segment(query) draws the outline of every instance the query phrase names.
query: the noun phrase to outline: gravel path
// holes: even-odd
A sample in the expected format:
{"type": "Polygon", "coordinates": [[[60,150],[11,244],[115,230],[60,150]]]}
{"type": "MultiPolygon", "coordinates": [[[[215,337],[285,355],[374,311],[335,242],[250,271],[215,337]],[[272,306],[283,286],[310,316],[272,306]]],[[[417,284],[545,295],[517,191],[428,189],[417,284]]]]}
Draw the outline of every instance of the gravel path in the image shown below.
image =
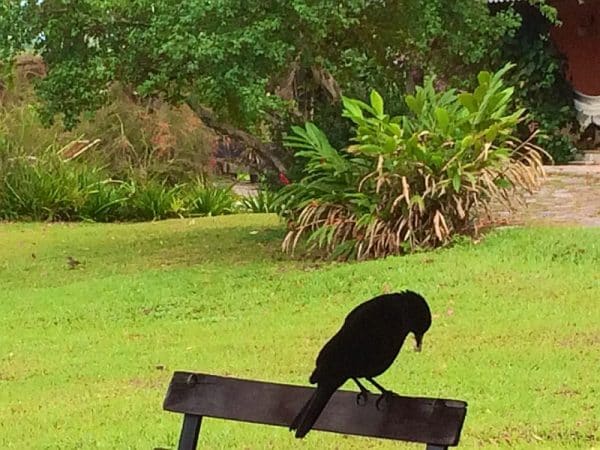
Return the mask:
{"type": "Polygon", "coordinates": [[[498,219],[514,223],[545,224],[574,224],[586,226],[600,226],[600,165],[573,165],[569,166],[546,166],[547,178],[538,192],[527,198],[527,207],[509,218],[506,213],[499,212],[498,219]]]}

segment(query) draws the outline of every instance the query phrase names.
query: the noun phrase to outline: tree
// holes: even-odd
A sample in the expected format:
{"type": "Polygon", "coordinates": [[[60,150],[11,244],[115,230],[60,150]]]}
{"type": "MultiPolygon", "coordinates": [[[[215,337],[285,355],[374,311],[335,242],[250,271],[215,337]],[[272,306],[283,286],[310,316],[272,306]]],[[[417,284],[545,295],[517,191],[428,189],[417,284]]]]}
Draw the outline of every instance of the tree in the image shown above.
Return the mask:
{"type": "Polygon", "coordinates": [[[337,128],[345,141],[343,125],[338,121],[341,93],[364,99],[374,87],[387,98],[391,113],[398,113],[405,107],[401,94],[421,79],[422,74],[436,73],[439,80],[461,80],[463,84],[483,66],[489,66],[498,52],[500,40],[519,26],[519,16],[510,8],[492,16],[484,2],[469,0],[444,1],[440,0],[244,0],[5,0],[1,8],[0,33],[12,36],[9,40],[0,38],[0,56],[13,55],[32,43],[48,65],[48,76],[38,85],[43,117],[49,122],[59,115],[67,127],[73,126],[83,112],[95,110],[105,102],[110,84],[117,81],[130,88],[133,95],[163,97],[173,102],[187,101],[205,120],[233,132],[224,122],[248,131],[261,140],[252,143],[252,135],[244,132],[239,136],[259,147],[261,141],[279,142],[290,123],[311,119],[326,127],[337,128]]]}

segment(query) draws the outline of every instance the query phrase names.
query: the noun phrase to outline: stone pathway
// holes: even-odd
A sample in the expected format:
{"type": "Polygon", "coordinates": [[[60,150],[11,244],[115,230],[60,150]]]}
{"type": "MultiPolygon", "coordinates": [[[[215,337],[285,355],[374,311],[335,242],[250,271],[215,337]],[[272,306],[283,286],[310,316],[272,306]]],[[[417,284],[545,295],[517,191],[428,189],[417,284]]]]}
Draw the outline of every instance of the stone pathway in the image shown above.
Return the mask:
{"type": "Polygon", "coordinates": [[[238,182],[233,185],[232,190],[238,195],[245,197],[253,196],[257,195],[259,189],[257,184],[249,182],[238,182]]]}
{"type": "Polygon", "coordinates": [[[600,226],[600,165],[571,165],[567,166],[546,166],[547,178],[538,192],[526,198],[528,207],[509,217],[506,213],[499,213],[498,219],[511,223],[550,224],[574,224],[586,226],[600,226]]]}

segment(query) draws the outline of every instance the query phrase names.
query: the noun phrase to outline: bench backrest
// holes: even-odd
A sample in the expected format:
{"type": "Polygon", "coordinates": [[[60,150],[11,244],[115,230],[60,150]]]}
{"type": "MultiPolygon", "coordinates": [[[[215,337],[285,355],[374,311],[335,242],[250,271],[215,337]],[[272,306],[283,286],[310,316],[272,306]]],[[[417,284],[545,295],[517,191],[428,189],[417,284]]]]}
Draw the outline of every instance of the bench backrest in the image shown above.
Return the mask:
{"type": "MultiPolygon", "coordinates": [[[[394,396],[381,404],[385,406],[380,409],[375,408],[376,395],[370,395],[364,405],[358,405],[356,401],[357,392],[338,391],[332,397],[312,429],[332,432],[424,443],[443,448],[457,445],[466,413],[466,402],[454,400],[394,396]]],[[[287,427],[313,392],[314,388],[291,385],[239,379],[187,372],[174,372],[164,403],[164,410],[199,417],[203,416],[287,427]]]]}

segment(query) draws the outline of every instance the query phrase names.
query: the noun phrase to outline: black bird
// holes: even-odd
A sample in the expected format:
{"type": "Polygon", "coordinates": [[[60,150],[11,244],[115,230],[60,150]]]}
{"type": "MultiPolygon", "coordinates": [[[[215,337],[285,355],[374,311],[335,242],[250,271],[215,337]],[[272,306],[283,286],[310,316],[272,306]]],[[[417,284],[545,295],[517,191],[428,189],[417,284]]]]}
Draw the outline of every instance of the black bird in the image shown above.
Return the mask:
{"type": "Polygon", "coordinates": [[[67,256],[67,265],[68,265],[70,270],[72,270],[74,269],[82,263],[71,256],[67,256]]]}
{"type": "Polygon", "coordinates": [[[334,392],[349,379],[355,381],[361,391],[357,398],[357,403],[365,399],[368,391],[357,378],[365,378],[382,393],[376,404],[391,393],[373,379],[388,368],[396,358],[407,335],[412,332],[416,340],[415,351],[420,351],[424,335],[431,325],[431,312],[425,299],[415,292],[405,291],[404,292],[380,295],[359,305],[348,314],[342,327],[324,346],[317,357],[315,369],[309,379],[310,383],[317,383],[317,388],[290,425],[290,430],[296,430],[295,437],[302,438],[309,432],[334,392]]]}

